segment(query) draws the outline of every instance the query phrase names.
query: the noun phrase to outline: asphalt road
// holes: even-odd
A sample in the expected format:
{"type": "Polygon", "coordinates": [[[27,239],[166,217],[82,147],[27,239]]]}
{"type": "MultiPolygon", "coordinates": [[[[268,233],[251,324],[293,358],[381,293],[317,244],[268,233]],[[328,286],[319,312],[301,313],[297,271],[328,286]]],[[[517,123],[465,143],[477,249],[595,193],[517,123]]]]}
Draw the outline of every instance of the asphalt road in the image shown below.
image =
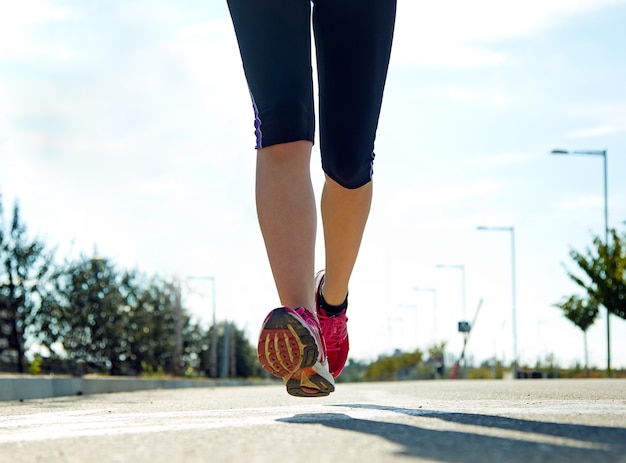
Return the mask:
{"type": "Polygon", "coordinates": [[[336,392],[327,398],[307,399],[288,397],[281,385],[167,390],[95,395],[0,403],[0,463],[37,462],[131,462],[135,463],[222,462],[395,462],[418,461],[441,462],[626,462],[626,380],[519,380],[515,381],[439,381],[339,384],[336,392]]]}

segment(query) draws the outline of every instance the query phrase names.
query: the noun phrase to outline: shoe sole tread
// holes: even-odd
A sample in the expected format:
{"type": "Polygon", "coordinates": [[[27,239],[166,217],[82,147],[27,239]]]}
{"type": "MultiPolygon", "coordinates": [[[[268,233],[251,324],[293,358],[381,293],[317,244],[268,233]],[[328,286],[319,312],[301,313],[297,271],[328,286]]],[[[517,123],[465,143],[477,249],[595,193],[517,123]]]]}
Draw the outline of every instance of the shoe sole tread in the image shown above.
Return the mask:
{"type": "Polygon", "coordinates": [[[284,308],[274,310],[266,321],[260,334],[258,346],[258,359],[264,369],[274,376],[281,378],[292,375],[299,370],[312,367],[316,363],[319,353],[315,339],[307,327],[284,308]]]}

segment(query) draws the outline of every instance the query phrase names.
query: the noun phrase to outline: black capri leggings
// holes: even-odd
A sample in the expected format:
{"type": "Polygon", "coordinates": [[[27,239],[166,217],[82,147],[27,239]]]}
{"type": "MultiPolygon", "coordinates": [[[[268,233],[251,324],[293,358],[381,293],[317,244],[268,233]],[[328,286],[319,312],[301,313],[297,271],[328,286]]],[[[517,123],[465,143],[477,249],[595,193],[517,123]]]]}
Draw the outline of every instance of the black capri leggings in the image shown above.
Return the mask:
{"type": "Polygon", "coordinates": [[[313,13],[313,26],[316,49],[319,87],[319,103],[320,147],[323,171],[331,178],[346,188],[359,188],[371,180],[374,155],[374,144],[391,50],[396,10],[396,0],[315,0],[312,9],[310,0],[227,0],[236,34],[255,113],[256,149],[282,143],[303,140],[314,141],[315,121],[311,56],[311,9],[313,13]]]}

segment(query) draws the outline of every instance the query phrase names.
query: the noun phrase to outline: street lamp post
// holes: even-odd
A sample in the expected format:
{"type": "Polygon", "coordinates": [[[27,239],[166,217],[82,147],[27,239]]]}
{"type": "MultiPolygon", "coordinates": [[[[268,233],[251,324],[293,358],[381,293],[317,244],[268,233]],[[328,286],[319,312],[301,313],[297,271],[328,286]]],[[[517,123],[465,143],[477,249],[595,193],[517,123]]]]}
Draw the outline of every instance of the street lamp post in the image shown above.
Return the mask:
{"type": "Polygon", "coordinates": [[[213,326],[209,356],[209,373],[212,378],[216,378],[218,376],[217,347],[218,342],[216,318],[216,281],[215,276],[188,276],[186,280],[201,280],[210,281],[212,285],[212,326],[213,326]]]}
{"type": "MultiPolygon", "coordinates": [[[[603,160],[604,198],[604,214],[605,244],[608,248],[609,235],[608,216],[608,193],[607,170],[607,150],[575,150],[553,149],[550,154],[557,155],[572,155],[595,156],[601,156],[603,160]]],[[[607,325],[606,324],[607,340],[607,376],[612,377],[611,366],[610,313],[607,307],[606,309],[607,325]]]]}
{"type": "Polygon", "coordinates": [[[516,309],[516,275],[515,252],[515,238],[514,227],[494,227],[480,226],[476,229],[486,231],[503,231],[510,232],[511,236],[511,259],[512,297],[512,324],[513,346],[513,377],[517,378],[518,365],[517,348],[517,332],[516,309]]]}

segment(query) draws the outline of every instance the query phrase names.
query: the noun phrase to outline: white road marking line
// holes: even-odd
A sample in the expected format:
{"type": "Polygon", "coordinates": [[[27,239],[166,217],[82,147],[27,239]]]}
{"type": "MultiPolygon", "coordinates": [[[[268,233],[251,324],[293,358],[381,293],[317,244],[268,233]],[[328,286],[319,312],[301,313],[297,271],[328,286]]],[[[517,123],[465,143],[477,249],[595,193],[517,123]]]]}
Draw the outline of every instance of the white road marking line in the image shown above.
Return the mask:
{"type": "MultiPolygon", "coordinates": [[[[294,423],[321,423],[345,419],[366,420],[415,426],[417,433],[421,429],[454,431],[494,437],[579,448],[596,449],[606,449],[605,445],[559,436],[454,422],[435,419],[439,416],[455,413],[467,414],[468,410],[462,412],[396,408],[392,407],[333,405],[320,404],[313,406],[271,407],[230,410],[207,410],[176,412],[125,413],[122,409],[94,409],[6,416],[0,422],[0,443],[35,441],[94,436],[134,434],[222,428],[244,428],[290,421],[294,423]],[[398,423],[398,416],[406,417],[398,423]]],[[[520,413],[518,409],[505,409],[510,412],[520,413]]],[[[501,417],[502,409],[495,417],[501,417]]]]}

